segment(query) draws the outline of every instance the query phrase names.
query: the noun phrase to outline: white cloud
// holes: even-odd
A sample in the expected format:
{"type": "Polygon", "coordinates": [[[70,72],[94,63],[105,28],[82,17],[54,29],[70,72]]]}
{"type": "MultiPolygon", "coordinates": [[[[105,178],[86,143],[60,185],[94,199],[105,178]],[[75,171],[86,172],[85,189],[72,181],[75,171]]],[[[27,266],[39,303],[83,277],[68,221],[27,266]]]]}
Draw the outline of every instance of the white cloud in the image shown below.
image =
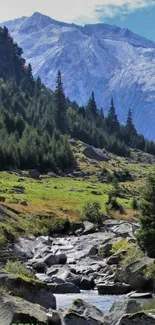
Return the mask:
{"type": "Polygon", "coordinates": [[[23,16],[23,15],[28,16],[32,14],[33,12],[38,11],[52,17],[52,18],[68,22],[83,23],[97,22],[100,21],[100,18],[108,17],[112,17],[121,12],[121,14],[134,11],[134,10],[144,8],[148,6],[155,5],[155,0],[43,0],[45,1],[39,0],[6,0],[0,2],[0,21],[8,20],[12,18],[23,16]]]}

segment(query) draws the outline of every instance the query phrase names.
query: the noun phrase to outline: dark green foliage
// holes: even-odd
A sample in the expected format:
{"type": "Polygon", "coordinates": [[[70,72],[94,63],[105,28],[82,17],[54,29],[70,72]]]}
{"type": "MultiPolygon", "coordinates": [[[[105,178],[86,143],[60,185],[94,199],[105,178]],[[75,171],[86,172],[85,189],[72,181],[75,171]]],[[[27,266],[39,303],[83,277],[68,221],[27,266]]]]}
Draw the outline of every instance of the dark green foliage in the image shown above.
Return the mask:
{"type": "Polygon", "coordinates": [[[101,208],[99,202],[90,202],[86,203],[81,212],[81,219],[85,221],[86,220],[91,222],[95,224],[100,227],[103,223],[103,215],[100,210],[101,208]]]}
{"type": "Polygon", "coordinates": [[[118,211],[122,214],[124,214],[124,210],[122,205],[117,201],[116,197],[115,197],[111,194],[110,193],[108,201],[106,205],[107,213],[109,213],[111,211],[118,211]]]}
{"type": "Polygon", "coordinates": [[[97,117],[97,106],[96,104],[94,92],[92,92],[91,96],[88,103],[87,110],[86,115],[87,113],[87,118],[92,118],[97,117]]]}
{"type": "Polygon", "coordinates": [[[113,98],[111,98],[111,101],[109,110],[106,122],[109,130],[111,132],[118,132],[120,127],[116,113],[115,109],[114,102],[113,98]]]}
{"type": "Polygon", "coordinates": [[[66,110],[66,101],[64,92],[63,87],[61,75],[61,71],[58,71],[56,83],[56,88],[54,96],[54,103],[55,105],[54,110],[56,127],[63,133],[65,133],[67,130],[66,110]]]}
{"type": "Polygon", "coordinates": [[[133,198],[132,203],[132,209],[134,210],[138,210],[138,203],[136,198],[133,198]]]}
{"type": "Polygon", "coordinates": [[[141,249],[147,253],[149,257],[155,257],[155,169],[148,177],[147,183],[143,191],[140,206],[140,229],[137,235],[138,244],[139,244],[141,249]]]}

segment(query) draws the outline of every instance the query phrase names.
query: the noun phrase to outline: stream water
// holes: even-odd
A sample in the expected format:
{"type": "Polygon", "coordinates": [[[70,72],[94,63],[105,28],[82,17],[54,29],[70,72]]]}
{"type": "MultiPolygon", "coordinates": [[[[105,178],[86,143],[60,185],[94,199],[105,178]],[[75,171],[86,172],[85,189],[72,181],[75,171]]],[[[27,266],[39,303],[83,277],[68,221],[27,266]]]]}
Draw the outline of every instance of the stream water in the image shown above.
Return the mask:
{"type": "Polygon", "coordinates": [[[70,307],[73,301],[76,299],[80,298],[90,304],[95,306],[101,310],[101,311],[105,312],[109,311],[115,301],[120,300],[124,300],[124,297],[126,296],[118,296],[102,295],[98,295],[98,292],[94,290],[95,291],[83,291],[79,294],[57,294],[55,295],[57,303],[57,307],[58,309],[60,308],[64,309],[70,307]]]}

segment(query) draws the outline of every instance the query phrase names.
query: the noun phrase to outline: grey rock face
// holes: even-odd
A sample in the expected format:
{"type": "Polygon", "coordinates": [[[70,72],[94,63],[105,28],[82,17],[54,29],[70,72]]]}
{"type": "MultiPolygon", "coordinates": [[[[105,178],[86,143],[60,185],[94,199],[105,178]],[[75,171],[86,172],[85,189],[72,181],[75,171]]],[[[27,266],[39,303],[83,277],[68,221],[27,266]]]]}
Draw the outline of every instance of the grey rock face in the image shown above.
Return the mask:
{"type": "Polygon", "coordinates": [[[91,159],[95,159],[94,160],[107,162],[109,159],[102,151],[97,149],[92,146],[89,146],[85,148],[83,152],[85,156],[91,159]]]}
{"type": "Polygon", "coordinates": [[[121,320],[119,321],[118,321],[117,325],[134,325],[132,324],[137,325],[155,325],[155,316],[153,315],[147,314],[143,312],[138,313],[133,315],[127,315],[123,316],[121,320]]]}
{"type": "Polygon", "coordinates": [[[98,284],[97,287],[99,294],[102,294],[100,295],[106,294],[110,295],[112,294],[116,295],[127,294],[130,290],[130,285],[125,284],[121,283],[108,283],[106,284],[98,284]]]}
{"type": "Polygon", "coordinates": [[[122,279],[120,280],[122,281],[129,284],[130,285],[132,290],[148,290],[149,286],[151,285],[149,280],[146,279],[145,275],[145,271],[148,265],[153,262],[153,260],[149,258],[145,257],[137,260],[130,264],[119,274],[118,279],[122,279]]]}
{"type": "Polygon", "coordinates": [[[76,299],[78,300],[75,300],[69,310],[64,313],[64,321],[66,325],[102,325],[103,323],[103,316],[102,312],[95,307],[90,305],[86,303],[82,300],[80,299],[76,299]]]}
{"type": "Polygon", "coordinates": [[[46,309],[36,304],[33,304],[25,300],[18,298],[10,296],[7,294],[2,294],[1,292],[0,297],[0,324],[3,325],[20,324],[18,323],[31,324],[35,324],[39,323],[41,325],[47,324],[47,320],[46,309]]]}
{"type": "Polygon", "coordinates": [[[140,311],[141,309],[141,305],[136,300],[132,300],[124,299],[124,301],[118,301],[114,303],[112,307],[108,313],[104,315],[104,325],[116,325],[119,320],[120,320],[123,315],[127,314],[136,313],[140,311]]]}
{"type": "Polygon", "coordinates": [[[31,280],[27,281],[23,279],[16,276],[12,276],[5,273],[1,273],[0,276],[0,286],[4,287],[5,288],[9,291],[15,296],[22,298],[32,303],[35,303],[40,305],[46,308],[49,308],[56,309],[56,300],[49,288],[44,284],[31,280]]]}

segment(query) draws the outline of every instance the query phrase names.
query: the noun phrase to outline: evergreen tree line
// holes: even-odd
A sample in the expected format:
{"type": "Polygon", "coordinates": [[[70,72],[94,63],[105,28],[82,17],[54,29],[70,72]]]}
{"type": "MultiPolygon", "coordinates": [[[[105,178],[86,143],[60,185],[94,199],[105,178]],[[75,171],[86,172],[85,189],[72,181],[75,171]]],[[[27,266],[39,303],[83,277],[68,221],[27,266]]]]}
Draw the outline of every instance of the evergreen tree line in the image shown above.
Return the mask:
{"type": "Polygon", "coordinates": [[[119,155],[126,156],[130,156],[130,146],[150,153],[155,154],[155,144],[146,140],[142,135],[138,135],[133,123],[131,110],[129,110],[125,126],[120,125],[115,109],[113,99],[112,99],[107,117],[104,116],[103,108],[98,111],[93,91],[86,107],[79,107],[76,102],[71,102],[65,95],[62,80],[61,72],[58,71],[56,83],[56,89],[53,91],[47,88],[41,81],[39,77],[35,81],[32,75],[32,70],[30,65],[26,65],[25,61],[22,56],[22,51],[17,44],[13,42],[6,27],[0,29],[0,158],[0,169],[20,168],[23,169],[38,168],[41,172],[50,169],[56,172],[60,170],[64,171],[69,170],[75,165],[75,159],[68,140],[69,136],[74,137],[87,143],[101,148],[105,148],[110,151],[119,155]]]}

